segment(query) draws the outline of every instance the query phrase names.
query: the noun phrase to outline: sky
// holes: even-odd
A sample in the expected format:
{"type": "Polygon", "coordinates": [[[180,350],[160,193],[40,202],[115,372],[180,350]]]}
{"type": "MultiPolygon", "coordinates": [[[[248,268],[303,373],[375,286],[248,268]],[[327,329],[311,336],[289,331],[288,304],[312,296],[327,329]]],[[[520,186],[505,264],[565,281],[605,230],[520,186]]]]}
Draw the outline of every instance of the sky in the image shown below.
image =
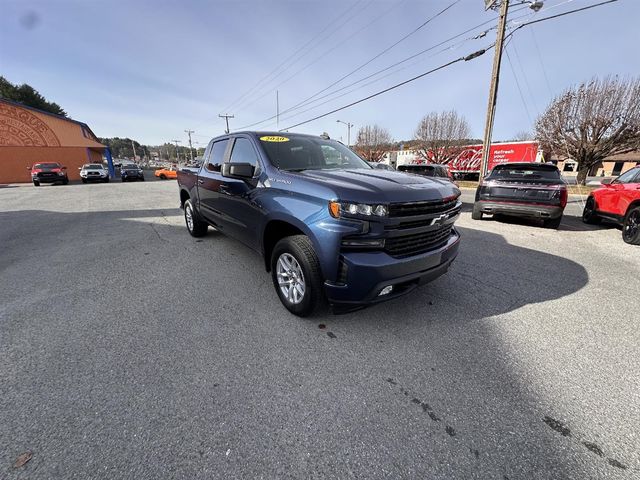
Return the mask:
{"type": "MultiPolygon", "coordinates": [[[[224,133],[224,120],[218,117],[221,112],[235,115],[229,122],[232,131],[275,116],[279,103],[280,117],[251,127],[256,130],[283,129],[318,116],[493,44],[496,37],[497,12],[484,10],[483,0],[179,0],[0,0],[0,74],[13,83],[28,83],[67,111],[70,117],[87,123],[99,137],[131,137],[144,144],[156,145],[176,139],[186,144],[186,130],[194,130],[195,147],[203,147],[211,138],[224,133]],[[347,86],[424,50],[428,51],[366,80],[347,86]],[[311,97],[317,102],[286,111],[311,97]],[[472,39],[490,29],[482,38],[472,39]]],[[[508,140],[522,131],[532,131],[535,120],[554,97],[572,85],[605,75],[640,76],[640,0],[620,0],[614,3],[522,28],[513,33],[503,56],[493,140],[508,140]]],[[[377,124],[389,130],[395,140],[410,140],[421,118],[431,111],[455,110],[467,119],[473,137],[482,139],[494,50],[473,60],[457,63],[357,105],[290,130],[330,136],[347,142],[347,127],[336,120],[354,124],[350,140],[363,125],[377,124]]],[[[547,0],[537,14],[517,0],[511,0],[509,30],[524,22],[593,4],[601,0],[547,0]]]]}

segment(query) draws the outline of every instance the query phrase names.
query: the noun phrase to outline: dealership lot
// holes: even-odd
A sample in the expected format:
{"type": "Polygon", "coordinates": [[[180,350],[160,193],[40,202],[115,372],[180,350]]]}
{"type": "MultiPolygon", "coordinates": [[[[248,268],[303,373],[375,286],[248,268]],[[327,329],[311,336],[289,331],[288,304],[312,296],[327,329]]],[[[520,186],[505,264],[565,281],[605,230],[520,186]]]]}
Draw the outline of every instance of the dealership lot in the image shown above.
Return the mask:
{"type": "Polygon", "coordinates": [[[300,320],[282,308],[258,255],[212,230],[202,239],[191,238],[184,227],[175,181],[137,183],[0,188],[0,478],[499,478],[633,478],[640,475],[640,248],[626,245],[616,227],[589,227],[580,222],[581,200],[573,197],[558,232],[524,222],[472,221],[469,214],[474,192],[464,191],[465,211],[457,224],[463,237],[459,256],[448,274],[404,298],[353,313],[300,320]],[[21,469],[12,468],[17,457],[28,450],[34,457],[21,469]]]}

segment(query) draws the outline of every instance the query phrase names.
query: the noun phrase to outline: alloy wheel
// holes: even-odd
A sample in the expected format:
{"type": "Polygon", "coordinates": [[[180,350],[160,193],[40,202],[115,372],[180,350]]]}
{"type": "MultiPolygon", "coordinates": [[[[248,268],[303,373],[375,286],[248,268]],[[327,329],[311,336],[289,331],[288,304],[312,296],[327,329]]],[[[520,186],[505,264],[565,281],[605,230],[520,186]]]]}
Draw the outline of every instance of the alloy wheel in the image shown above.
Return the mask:
{"type": "Polygon", "coordinates": [[[304,275],[300,265],[293,255],[286,253],[282,253],[278,259],[276,267],[276,273],[278,284],[283,295],[289,303],[296,305],[302,302],[306,289],[306,285],[304,275]]]}

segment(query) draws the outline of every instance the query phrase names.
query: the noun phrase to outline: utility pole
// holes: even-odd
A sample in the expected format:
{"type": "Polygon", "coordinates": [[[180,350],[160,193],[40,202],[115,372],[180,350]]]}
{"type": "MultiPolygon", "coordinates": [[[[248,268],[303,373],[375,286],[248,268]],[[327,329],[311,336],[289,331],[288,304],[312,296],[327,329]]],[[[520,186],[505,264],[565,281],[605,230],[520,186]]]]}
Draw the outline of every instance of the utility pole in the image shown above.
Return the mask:
{"type": "Polygon", "coordinates": [[[276,113],[277,125],[277,129],[279,129],[279,92],[280,91],[276,90],[276,113]]]}
{"type": "Polygon", "coordinates": [[[225,133],[229,134],[229,118],[234,118],[234,115],[224,114],[219,114],[220,119],[221,118],[224,118],[226,122],[226,126],[225,133]]]}
{"type": "Polygon", "coordinates": [[[190,155],[191,162],[193,163],[194,158],[193,157],[193,150],[192,143],[191,134],[195,132],[196,131],[190,130],[186,130],[184,131],[188,134],[190,155]]]}
{"type": "Polygon", "coordinates": [[[172,140],[173,143],[174,141],[176,148],[176,156],[177,162],[178,164],[180,159],[179,154],[178,147],[178,143],[182,143],[181,142],[180,140],[172,140]]]}
{"type": "Polygon", "coordinates": [[[342,120],[337,120],[337,123],[341,123],[346,125],[348,129],[348,133],[347,146],[350,147],[350,134],[351,128],[355,125],[353,124],[348,122],[340,121],[342,120]]]}
{"type": "MultiPolygon", "coordinates": [[[[492,139],[492,133],[494,122],[500,71],[508,9],[509,5],[509,0],[502,0],[499,16],[497,34],[497,39],[495,45],[494,61],[489,94],[488,108],[487,112],[483,143],[483,152],[479,175],[480,182],[486,174],[492,139]]],[[[496,1],[485,0],[486,10],[496,5],[496,1]]]]}
{"type": "Polygon", "coordinates": [[[134,162],[136,161],[136,157],[137,157],[135,148],[135,144],[133,140],[131,140],[131,142],[133,153],[133,158],[134,162]]]}

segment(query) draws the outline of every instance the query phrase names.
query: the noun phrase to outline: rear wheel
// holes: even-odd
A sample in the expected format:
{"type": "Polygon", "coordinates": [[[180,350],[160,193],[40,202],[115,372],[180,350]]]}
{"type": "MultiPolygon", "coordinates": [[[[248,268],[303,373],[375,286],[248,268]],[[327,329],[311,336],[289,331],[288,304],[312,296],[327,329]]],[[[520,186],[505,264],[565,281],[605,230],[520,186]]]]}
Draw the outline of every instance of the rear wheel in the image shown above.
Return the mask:
{"type": "Polygon", "coordinates": [[[559,217],[552,219],[545,219],[543,222],[544,227],[547,228],[554,229],[558,229],[561,223],[562,217],[563,216],[559,216],[559,217]]]}
{"type": "Polygon", "coordinates": [[[475,220],[482,220],[483,216],[483,214],[480,207],[476,202],[473,207],[472,214],[472,219],[475,220]]]}
{"type": "Polygon", "coordinates": [[[308,237],[303,235],[296,235],[283,238],[277,243],[273,251],[271,259],[271,273],[274,286],[282,304],[292,313],[301,317],[309,316],[323,307],[326,301],[323,288],[323,281],[318,258],[308,237]]]}
{"type": "Polygon", "coordinates": [[[208,224],[201,219],[195,210],[190,199],[187,199],[184,203],[184,212],[185,222],[188,230],[190,234],[194,237],[201,237],[206,235],[208,228],[208,224]]]}
{"type": "Polygon", "coordinates": [[[626,243],[634,245],[640,245],[640,206],[632,208],[627,212],[623,225],[623,232],[622,230],[623,239],[626,243]]]}
{"type": "Polygon", "coordinates": [[[597,215],[596,210],[596,206],[594,197],[590,196],[587,200],[585,206],[583,210],[582,219],[584,223],[589,224],[598,224],[601,222],[601,218],[597,215]]]}
{"type": "Polygon", "coordinates": [[[162,174],[158,177],[162,180],[166,180],[167,179],[166,175],[162,174]]]}

